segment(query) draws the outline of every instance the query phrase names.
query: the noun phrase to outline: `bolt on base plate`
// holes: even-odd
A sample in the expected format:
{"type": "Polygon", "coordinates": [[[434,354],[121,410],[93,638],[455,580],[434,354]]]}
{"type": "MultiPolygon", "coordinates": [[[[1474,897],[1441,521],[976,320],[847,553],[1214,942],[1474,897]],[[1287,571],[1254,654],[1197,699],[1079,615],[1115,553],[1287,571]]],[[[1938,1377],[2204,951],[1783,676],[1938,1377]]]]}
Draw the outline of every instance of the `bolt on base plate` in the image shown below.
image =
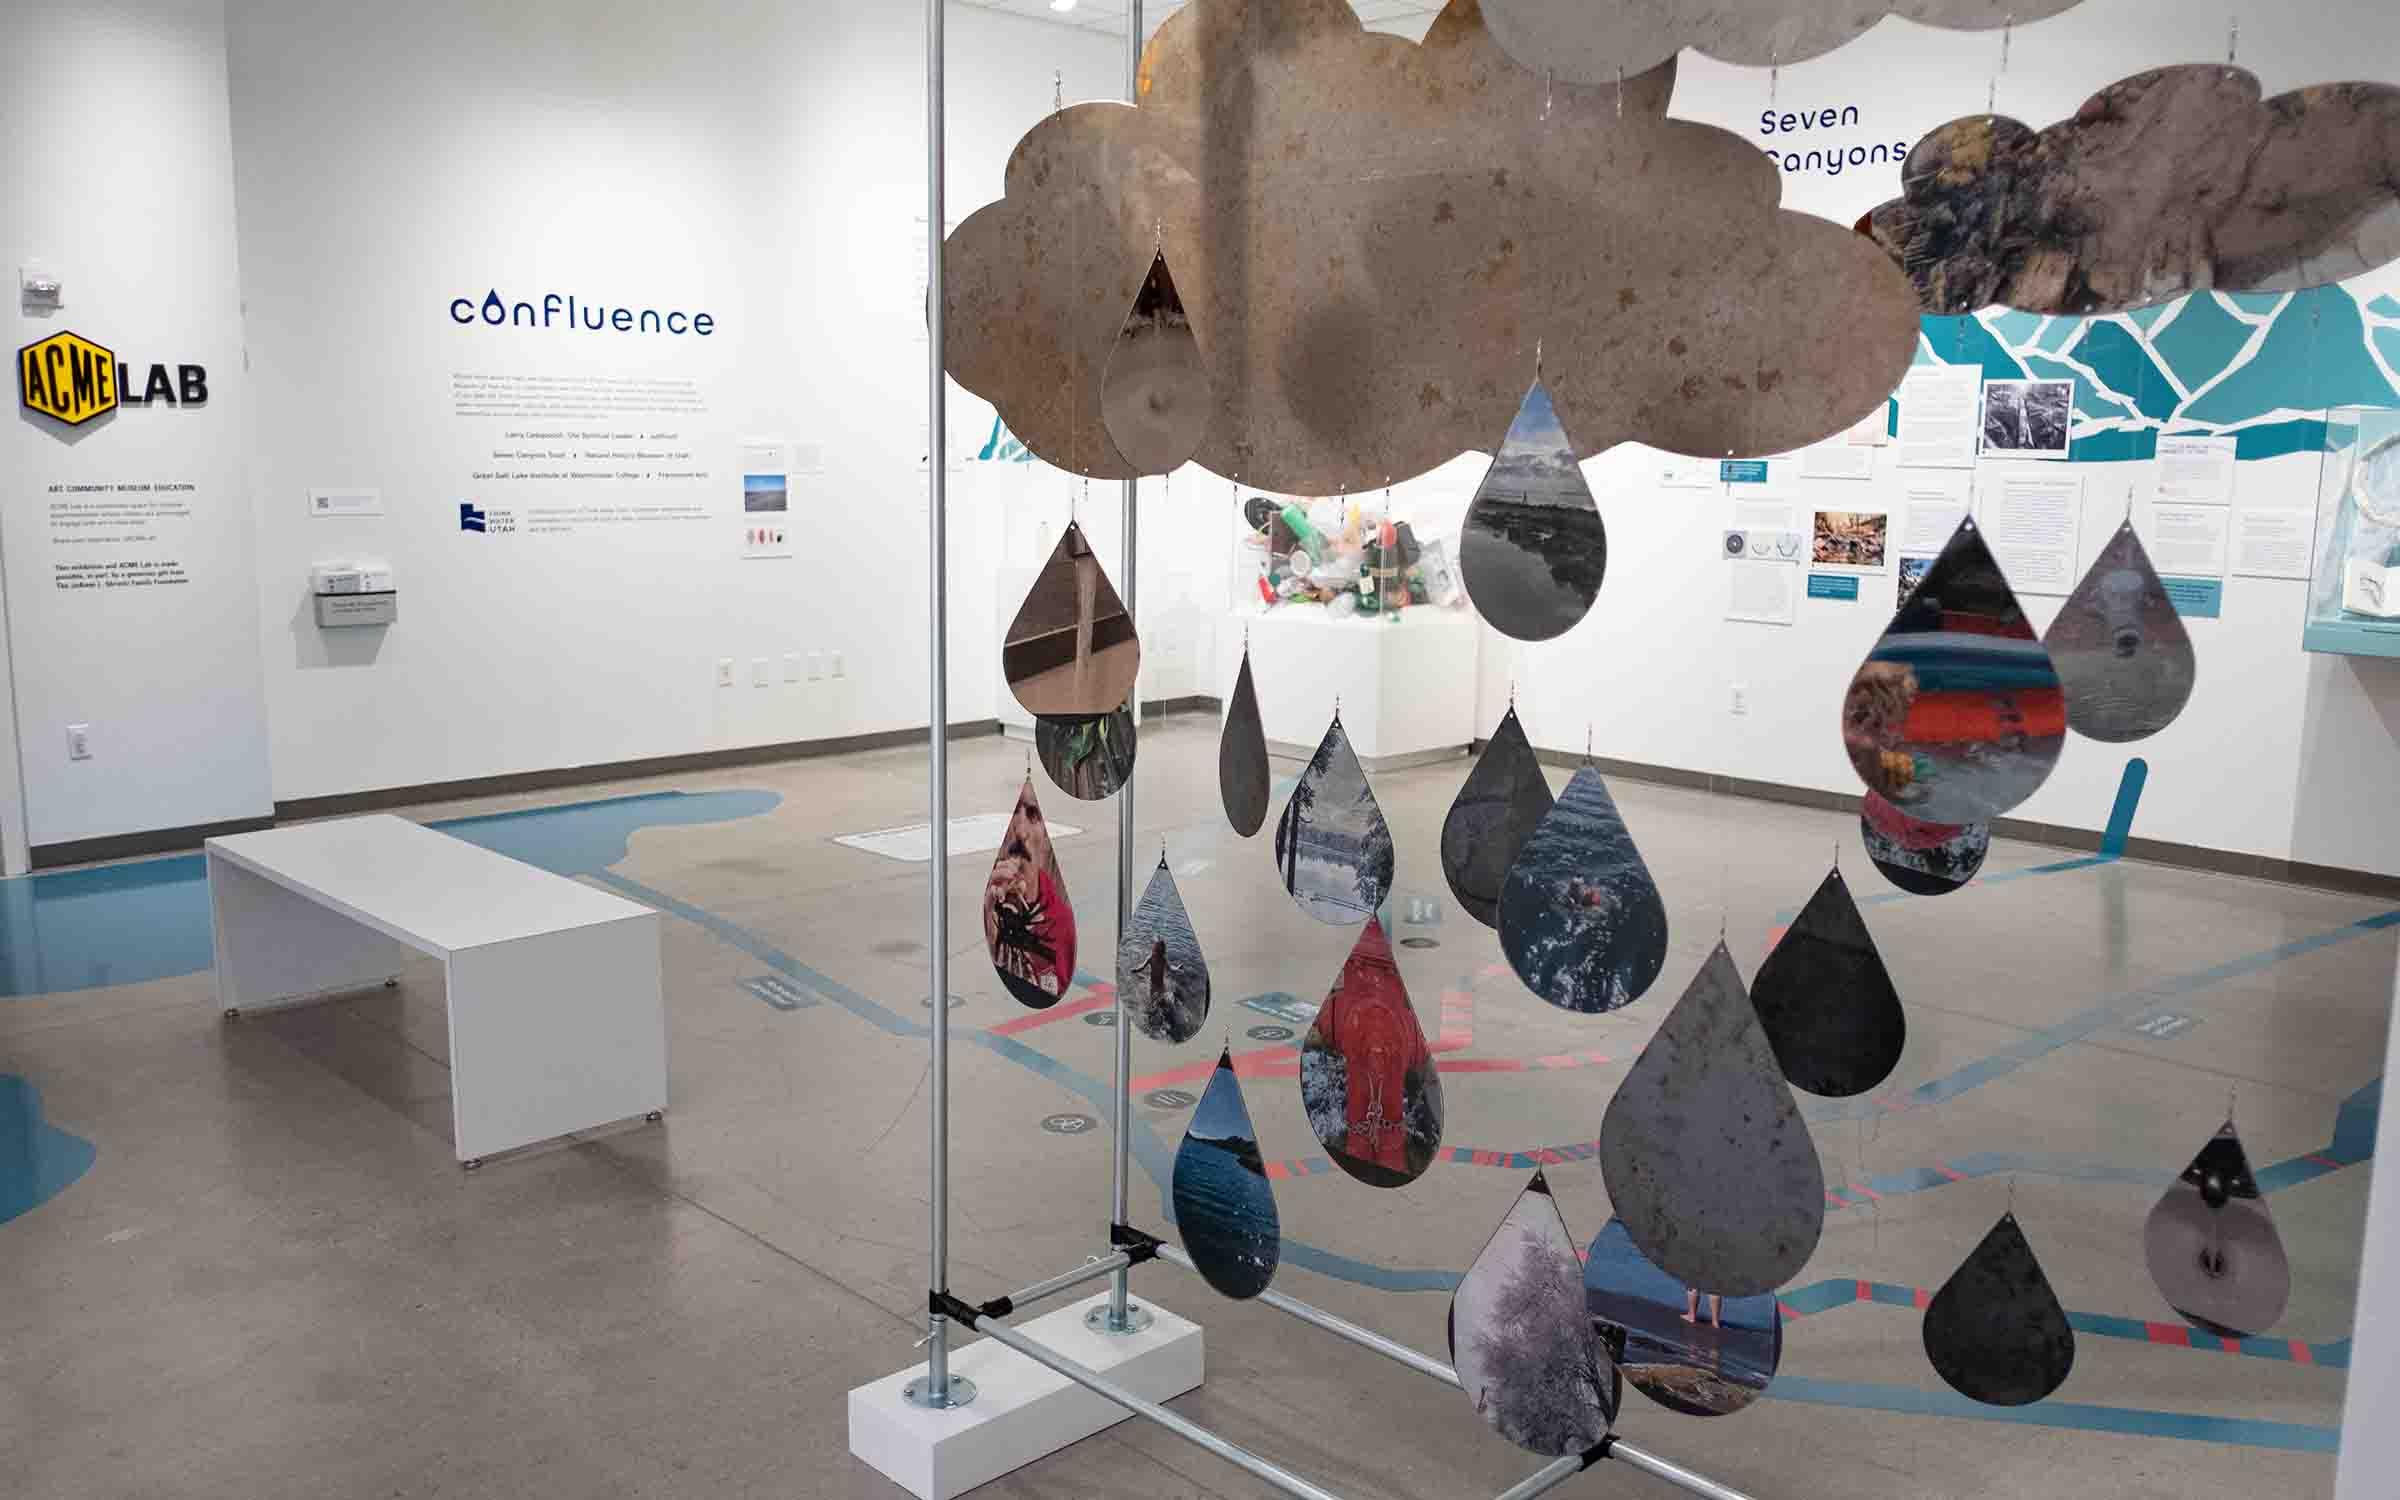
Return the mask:
{"type": "Polygon", "coordinates": [[[974,1401],[978,1392],[973,1381],[961,1375],[951,1374],[947,1379],[947,1387],[942,1399],[935,1399],[929,1387],[929,1378],[921,1375],[910,1380],[903,1389],[904,1399],[911,1405],[934,1409],[942,1409],[962,1407],[974,1401]]]}
{"type": "Polygon", "coordinates": [[[1120,1326],[1112,1319],[1112,1309],[1105,1303],[1088,1311],[1084,1319],[1086,1326],[1094,1332],[1123,1336],[1144,1331],[1153,1326],[1155,1320],[1151,1312],[1138,1304],[1128,1302],[1124,1323],[1120,1326]]]}

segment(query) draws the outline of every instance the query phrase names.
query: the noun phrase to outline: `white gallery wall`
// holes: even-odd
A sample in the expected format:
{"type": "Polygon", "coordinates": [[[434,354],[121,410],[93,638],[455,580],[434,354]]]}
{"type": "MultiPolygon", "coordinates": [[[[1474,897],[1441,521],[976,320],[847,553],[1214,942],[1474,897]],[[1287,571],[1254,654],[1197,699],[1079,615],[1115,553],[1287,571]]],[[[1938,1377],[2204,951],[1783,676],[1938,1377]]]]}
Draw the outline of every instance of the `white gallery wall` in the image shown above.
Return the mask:
{"type": "Polygon", "coordinates": [[[140,395],[155,363],[180,393],[182,365],[205,369],[205,402],[131,404],[72,428],[12,405],[0,444],[0,553],[5,553],[8,652],[25,835],[34,846],[266,816],[271,807],[260,681],[251,519],[242,443],[245,404],[221,5],[212,0],[15,0],[0,32],[0,253],[8,261],[10,350],[71,330],[114,352],[140,395]],[[62,308],[26,313],[17,295],[18,270],[36,264],[64,283],[62,308]],[[88,759],[69,755],[71,725],[87,726],[88,759]]]}
{"type": "MultiPolygon", "coordinates": [[[[824,3],[653,7],[454,0],[397,8],[234,0],[229,31],[245,299],[257,392],[252,441],[276,795],[282,799],[904,728],[926,720],[922,25],[915,8],[824,3]],[[305,596],[312,562],[367,557],[393,566],[400,620],[389,628],[320,632],[305,596]],[[741,480],[750,439],[788,445],[788,557],[752,558],[741,480]],[[524,326],[546,293],[635,312],[635,330],[524,326]],[[489,417],[474,404],[529,389],[576,392],[571,416],[489,417]],[[312,490],[375,490],[382,515],[316,519],[312,490]],[[640,332],[640,310],[707,312],[712,333],[640,332]],[[461,503],[514,523],[463,531],[461,503]],[[491,292],[509,306],[499,327],[482,312],[491,292]]],[[[1104,37],[958,6],[949,17],[951,218],[999,195],[1005,154],[1052,104],[1055,69],[1070,100],[1121,89],[1122,48],[1104,37]]],[[[1030,466],[962,464],[952,473],[952,719],[994,715],[993,567],[1004,507],[1030,466]]],[[[954,389],[953,437],[970,454],[988,437],[989,409],[954,389]]]]}

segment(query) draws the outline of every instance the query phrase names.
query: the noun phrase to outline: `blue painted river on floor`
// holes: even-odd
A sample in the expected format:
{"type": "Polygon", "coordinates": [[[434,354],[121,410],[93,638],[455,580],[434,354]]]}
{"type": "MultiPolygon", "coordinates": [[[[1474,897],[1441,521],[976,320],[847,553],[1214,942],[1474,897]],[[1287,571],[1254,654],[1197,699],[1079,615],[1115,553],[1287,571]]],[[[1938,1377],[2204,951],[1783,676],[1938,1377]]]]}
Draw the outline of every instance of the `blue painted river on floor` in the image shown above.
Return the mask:
{"type": "MultiPolygon", "coordinates": [[[[127,984],[205,971],[214,961],[203,855],[189,854],[121,864],[43,873],[0,882],[0,1000],[127,984]]],[[[428,826],[565,877],[595,873],[626,858],[632,834],[641,828],[729,821],[763,814],[781,803],[779,794],[760,789],[695,792],[669,791],[439,821],[428,826]]]]}

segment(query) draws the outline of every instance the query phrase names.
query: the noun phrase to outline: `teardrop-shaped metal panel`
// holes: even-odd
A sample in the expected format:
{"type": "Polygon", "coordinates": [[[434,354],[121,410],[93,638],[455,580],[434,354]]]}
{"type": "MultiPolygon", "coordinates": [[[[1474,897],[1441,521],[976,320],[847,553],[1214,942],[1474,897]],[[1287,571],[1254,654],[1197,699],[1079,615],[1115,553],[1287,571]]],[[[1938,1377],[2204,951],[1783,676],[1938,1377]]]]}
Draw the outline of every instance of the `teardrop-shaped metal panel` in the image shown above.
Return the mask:
{"type": "Polygon", "coordinates": [[[2064,691],[2067,724],[2078,733],[2101,742],[2122,743],[2142,739],[2163,729],[2181,713],[2195,685],[2196,661],[2190,636],[2128,519],[2120,526],[2042,636],[2064,691]]]}
{"type": "Polygon", "coordinates": [[[1210,1004],[1210,977],[1197,937],[1163,853],[1160,862],[1125,925],[1117,950],[1116,990],[1137,1029],[1154,1040],[1179,1044],[1195,1035],[1207,1017],[1210,1004]]]}
{"type": "Polygon", "coordinates": [[[1726,1415],[1749,1407],[1775,1377],[1782,1350],[1782,1312],[1775,1296],[1726,1297],[1700,1291],[1660,1271],[1643,1256],[1621,1223],[1612,1219],[1590,1246],[1583,1272],[1587,1308],[1626,1381],[1651,1399],[1673,1411],[1694,1416],[1726,1415]]]}
{"type": "Polygon", "coordinates": [[[1003,673],[1018,703],[1035,716],[1090,718],[1109,714],[1130,698],[1139,669],[1140,649],[1131,618],[1079,526],[1071,520],[1034,583],[1005,636],[1002,654],[1003,673]]]}
{"type": "Polygon", "coordinates": [[[1972,1400],[1996,1406],[2023,1406],[2045,1398],[2065,1382],[2075,1359],[2075,1337],[2067,1317],[2012,1212],[2001,1219],[1930,1301],[1921,1328],[1928,1359],[1946,1383],[1972,1400]]]}
{"type": "Polygon", "coordinates": [[[1274,850],[1284,887],[1307,914],[1331,925],[1356,925],[1378,910],[1392,886],[1396,859],[1393,840],[1365,774],[1352,749],[1337,713],[1308,765],[1297,780],[1278,825],[1274,850]]]}
{"type": "Polygon", "coordinates": [[[1646,1259],[1685,1284],[1735,1297],[1771,1293],[1803,1268],[1821,1237],[1826,1207],[1823,1171],[1811,1137],[1761,1028],[1730,954],[1721,940],[1634,1064],[1607,1108],[1599,1141],[1604,1177],[1616,1214],[1646,1259]]]}
{"type": "Polygon", "coordinates": [[[1914,895],[1942,895],[1963,887],[1979,872],[1990,850],[1989,824],[1944,825],[1922,822],[1903,813],[1878,794],[1869,791],[1861,801],[1861,838],[1875,867],[1891,884],[1914,895]]]}
{"type": "Polygon", "coordinates": [[[1263,825],[1269,801],[1270,770],[1248,651],[1246,647],[1221,730],[1218,765],[1221,799],[1230,825],[1241,837],[1252,837],[1263,825]]]}
{"type": "Polygon", "coordinates": [[[1035,754],[1052,782],[1072,797],[1089,801],[1105,799],[1124,787],[1134,771],[1138,737],[1129,701],[1110,714],[1095,719],[1036,717],[1034,731],[1035,754]]]}
{"type": "Polygon", "coordinates": [[[1103,423],[1113,444],[1128,466],[1143,474],[1167,474],[1190,459],[1205,435],[1212,401],[1208,371],[1162,251],[1158,252],[1112,347],[1103,375],[1100,404],[1103,423]]]}
{"type": "Polygon", "coordinates": [[[1477,612],[1503,634],[1525,641],[1547,640],[1562,634],[1586,617],[1601,587],[1606,567],[1606,536],[1602,519],[1544,383],[1536,377],[1465,514],[1459,547],[1459,572],[1477,612]]]}
{"type": "Polygon", "coordinates": [[[1228,1052],[1223,1052],[1192,1116],[1172,1169],[1171,1196],[1182,1247],[1204,1279],[1221,1294],[1238,1300],[1255,1296],[1270,1283],[1280,1258],[1280,1221],[1253,1125],[1228,1052]]]}
{"type": "Polygon", "coordinates": [[[1876,1087],[1893,1073],[1904,1049],[1907,1025],[1898,994],[1839,868],[1829,874],[1762,963],[1749,991],[1758,1018],[1786,1078],[1797,1088],[1818,1095],[1848,1098],[1876,1087]]]}
{"type": "Polygon", "coordinates": [[[1512,704],[1490,738],[1445,817],[1440,837],[1440,859],[1447,883],[1464,911],[1489,928],[1499,926],[1499,905],[1505,879],[1526,841],[1553,806],[1554,798],[1512,704]]]}
{"type": "Polygon", "coordinates": [[[2292,1284],[2289,1260],[2231,1120],[2226,1121],[2154,1207],[2145,1226],[2146,1258],[2155,1283],[2174,1311],[2195,1325],[2228,1336],[2245,1337],[2266,1332],[2282,1318],[2292,1284]]]}
{"type": "Polygon", "coordinates": [[[1444,1117],[1443,1095],[1436,1067],[1380,920],[1370,917],[1304,1038],[1300,1061],[1300,1093],[1311,1127],[1337,1167],[1370,1186],[1400,1188],[1423,1174],[1439,1149],[1444,1117]]]}
{"type": "Polygon", "coordinates": [[[1076,966],[1076,922],[1043,815],[1028,774],[1007,827],[984,895],[983,922],[988,948],[996,971],[1012,997],[1034,1009],[1049,1009],[1071,988],[1076,966]]]}
{"type": "Polygon", "coordinates": [[[2055,668],[1971,517],[1964,520],[1854,675],[1841,708],[1844,750],[1865,785],[1919,821],[1955,824],[1987,821],[2012,809],[2039,788],[2057,764],[2066,733],[2065,703],[2055,668]]]}
{"type": "Polygon", "coordinates": [[[1448,1317],[1449,1352],[1462,1389],[1483,1419],[1501,1435],[1535,1454],[1558,1457],[1588,1452],[1606,1437],[1616,1417],[1621,1391],[1617,1370],[1584,1304],[1583,1280],[1574,1245],[1543,1173],[1538,1169],[1454,1290],[1448,1317]]]}
{"type": "Polygon", "coordinates": [[[1661,896],[1597,769],[1581,767],[1523,845],[1503,882],[1498,924],[1502,949],[1521,980],[1540,998],[1572,1012],[1595,1013],[1618,1009],[1645,994],[1663,966],[1669,934],[1661,896]]]}

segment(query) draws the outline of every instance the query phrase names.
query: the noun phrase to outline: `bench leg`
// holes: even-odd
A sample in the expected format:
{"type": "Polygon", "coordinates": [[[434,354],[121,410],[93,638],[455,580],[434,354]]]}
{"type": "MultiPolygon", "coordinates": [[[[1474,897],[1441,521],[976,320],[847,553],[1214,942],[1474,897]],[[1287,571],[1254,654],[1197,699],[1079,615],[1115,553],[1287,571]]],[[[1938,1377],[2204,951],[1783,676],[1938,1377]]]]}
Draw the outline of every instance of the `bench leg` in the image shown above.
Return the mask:
{"type": "Polygon", "coordinates": [[[228,1019],[283,999],[372,986],[388,978],[414,955],[415,951],[335,911],[213,854],[206,860],[214,941],[214,970],[217,1004],[228,1019]]]}
{"type": "Polygon", "coordinates": [[[448,961],[448,999],[456,1153],[462,1163],[617,1121],[653,1115],[666,1107],[665,1027],[659,951],[659,917],[647,911],[635,917],[453,952],[448,961]]]}

